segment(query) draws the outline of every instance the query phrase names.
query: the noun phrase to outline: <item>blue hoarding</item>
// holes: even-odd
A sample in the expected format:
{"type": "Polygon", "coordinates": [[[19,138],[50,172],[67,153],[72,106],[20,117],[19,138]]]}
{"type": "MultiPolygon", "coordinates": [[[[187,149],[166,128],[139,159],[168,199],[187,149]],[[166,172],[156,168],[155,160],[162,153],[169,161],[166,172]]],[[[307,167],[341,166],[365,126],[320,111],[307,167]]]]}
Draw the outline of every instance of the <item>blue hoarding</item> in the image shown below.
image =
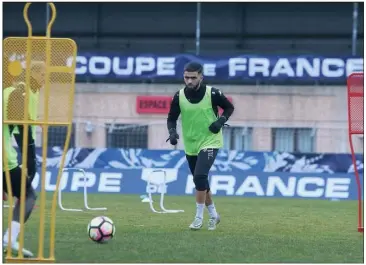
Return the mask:
{"type": "MultiPolygon", "coordinates": [[[[296,154],[284,152],[249,152],[220,150],[210,173],[210,185],[212,192],[216,195],[250,197],[278,197],[301,198],[334,199],[357,199],[357,184],[350,154],[296,154]]],[[[164,177],[161,172],[152,172],[157,169],[164,169],[166,173],[165,178],[167,193],[173,195],[188,195],[194,193],[194,186],[191,173],[186,162],[184,152],[180,150],[113,149],[99,148],[94,149],[86,148],[69,149],[66,156],[65,169],[60,187],[63,191],[82,192],[85,184],[88,188],[88,192],[135,194],[141,194],[146,193],[148,180],[154,184],[150,187],[157,192],[164,177]],[[85,169],[87,178],[80,172],[72,168],[85,169]]],[[[56,178],[62,153],[61,148],[55,147],[48,150],[46,182],[46,190],[51,191],[55,189],[56,178]]],[[[356,165],[363,181],[363,156],[357,155],[356,165]]],[[[37,162],[42,164],[41,149],[37,148],[37,162]]],[[[39,173],[32,184],[38,189],[40,184],[39,173]]]]}
{"type": "MultiPolygon", "coordinates": [[[[253,197],[298,198],[327,199],[340,199],[353,200],[357,199],[357,184],[353,174],[327,174],[293,173],[235,172],[229,174],[217,173],[210,174],[210,188],[212,193],[216,195],[227,196],[253,197]]],[[[155,168],[145,168],[143,169],[89,169],[85,170],[85,174],[71,169],[64,172],[60,186],[62,191],[71,192],[83,192],[85,185],[90,193],[142,194],[147,193],[148,182],[152,183],[149,187],[153,193],[158,192],[163,182],[163,177],[161,172],[153,172],[155,168]]],[[[189,171],[182,169],[165,169],[166,173],[165,186],[168,195],[189,195],[194,194],[195,190],[192,176],[189,171]]],[[[58,169],[49,169],[46,175],[46,191],[54,191],[55,187],[58,169]]],[[[33,182],[34,187],[38,190],[40,189],[40,181],[38,173],[33,182]]]]}

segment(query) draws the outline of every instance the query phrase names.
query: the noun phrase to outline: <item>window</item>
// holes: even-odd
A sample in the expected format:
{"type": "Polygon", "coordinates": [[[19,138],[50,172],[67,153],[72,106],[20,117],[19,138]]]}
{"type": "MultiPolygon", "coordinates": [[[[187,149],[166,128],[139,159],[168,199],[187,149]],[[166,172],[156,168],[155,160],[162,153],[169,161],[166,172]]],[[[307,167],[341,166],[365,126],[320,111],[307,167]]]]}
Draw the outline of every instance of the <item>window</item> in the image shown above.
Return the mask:
{"type": "MultiPolygon", "coordinates": [[[[65,126],[49,126],[48,131],[48,147],[53,147],[57,146],[60,147],[64,147],[67,135],[67,127],[65,126]]],[[[69,148],[74,148],[75,146],[75,124],[73,124],[72,127],[71,136],[69,146],[69,148]]],[[[41,134],[42,136],[42,131],[41,134]]],[[[42,142],[41,145],[42,147],[42,142]]]]}
{"type": "Polygon", "coordinates": [[[107,148],[148,148],[148,125],[128,124],[114,124],[114,127],[107,123],[106,128],[106,138],[107,148]]]}
{"type": "Polygon", "coordinates": [[[272,128],[272,151],[299,152],[306,153],[309,152],[314,152],[314,143],[315,129],[307,128],[272,128]]]}
{"type": "Polygon", "coordinates": [[[224,149],[228,150],[232,150],[247,151],[252,149],[252,128],[244,127],[224,127],[223,130],[224,145],[224,149]]]}

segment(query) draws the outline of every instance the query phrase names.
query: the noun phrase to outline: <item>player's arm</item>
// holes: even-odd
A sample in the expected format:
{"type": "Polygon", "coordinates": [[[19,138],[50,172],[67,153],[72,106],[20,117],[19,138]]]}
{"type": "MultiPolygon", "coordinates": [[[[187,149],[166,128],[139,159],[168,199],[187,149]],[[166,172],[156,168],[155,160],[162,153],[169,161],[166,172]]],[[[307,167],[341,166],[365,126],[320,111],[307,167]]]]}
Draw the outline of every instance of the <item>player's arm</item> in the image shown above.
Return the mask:
{"type": "Polygon", "coordinates": [[[177,92],[174,96],[171,103],[170,108],[168,115],[167,122],[167,126],[168,130],[172,129],[176,129],[177,123],[177,121],[181,112],[180,110],[179,101],[179,92],[177,92]]]}
{"type": "Polygon", "coordinates": [[[8,119],[11,120],[16,120],[20,121],[24,120],[24,90],[20,88],[16,88],[9,96],[8,103],[8,119]]]}
{"type": "Polygon", "coordinates": [[[234,111],[234,106],[220,90],[212,87],[212,91],[211,95],[213,108],[215,113],[217,114],[218,107],[222,107],[223,111],[222,115],[218,118],[218,120],[211,124],[210,128],[209,126],[210,131],[214,133],[218,133],[220,130],[225,124],[225,123],[230,117],[234,111]]]}
{"type": "Polygon", "coordinates": [[[234,106],[220,90],[215,88],[212,88],[212,99],[213,105],[217,110],[217,107],[221,107],[223,110],[221,117],[225,117],[226,121],[228,120],[234,111],[234,106]]]}
{"type": "MultiPolygon", "coordinates": [[[[18,146],[23,155],[23,137],[24,133],[28,133],[28,149],[27,164],[28,174],[31,179],[33,179],[35,175],[36,171],[36,157],[35,142],[32,135],[32,126],[28,126],[28,132],[24,132],[24,127],[18,124],[19,134],[15,135],[14,136],[18,146]]],[[[9,96],[8,109],[8,116],[10,120],[19,120],[19,121],[23,120],[24,114],[24,98],[25,100],[24,94],[25,92],[23,88],[18,88],[13,91],[9,96]]]]}
{"type": "Polygon", "coordinates": [[[169,133],[169,137],[168,139],[172,145],[176,145],[177,143],[177,139],[179,139],[179,136],[176,131],[177,123],[177,121],[181,112],[179,104],[179,90],[174,96],[171,103],[170,108],[168,115],[167,122],[167,126],[169,133]]]}
{"type": "MultiPolygon", "coordinates": [[[[16,89],[9,95],[8,110],[8,118],[11,120],[20,120],[18,121],[24,120],[24,113],[25,93],[25,85],[24,83],[20,83],[16,85],[16,89]]],[[[28,113],[28,120],[32,120],[30,113],[28,113]]]]}
{"type": "MultiPolygon", "coordinates": [[[[23,121],[24,119],[24,112],[25,92],[24,87],[20,87],[16,86],[18,87],[9,95],[8,104],[8,119],[11,120],[15,121],[15,120],[19,121],[23,121]]],[[[15,126],[13,125],[9,126],[11,130],[10,133],[13,134],[13,131],[15,127],[20,127],[20,124],[15,126]]],[[[19,134],[18,133],[14,135],[17,141],[19,148],[21,145],[19,144],[18,137],[19,139],[19,134]]]]}

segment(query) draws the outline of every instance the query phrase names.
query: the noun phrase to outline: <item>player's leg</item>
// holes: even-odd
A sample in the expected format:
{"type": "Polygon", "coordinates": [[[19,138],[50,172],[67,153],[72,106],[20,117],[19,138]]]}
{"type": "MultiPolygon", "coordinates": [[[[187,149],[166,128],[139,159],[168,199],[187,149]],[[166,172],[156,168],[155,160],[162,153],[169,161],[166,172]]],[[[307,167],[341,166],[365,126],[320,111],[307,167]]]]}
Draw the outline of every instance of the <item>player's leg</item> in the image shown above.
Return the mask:
{"type": "Polygon", "coordinates": [[[216,229],[216,225],[220,223],[220,215],[217,213],[215,205],[212,198],[212,194],[210,190],[209,190],[206,195],[206,199],[205,203],[209,213],[210,218],[209,219],[208,226],[208,230],[214,230],[216,229]]]}
{"type": "Polygon", "coordinates": [[[197,156],[194,156],[186,155],[187,162],[192,175],[194,175],[194,173],[196,165],[197,160],[197,156]]]}
{"type": "MultiPolygon", "coordinates": [[[[197,161],[198,156],[194,156],[186,155],[187,162],[194,179],[194,175],[197,161]]],[[[190,226],[189,227],[189,228],[194,229],[198,229],[202,227],[203,221],[202,223],[202,218],[197,218],[197,213],[196,216],[194,220],[190,226]]],[[[196,202],[196,207],[197,207],[196,211],[198,212],[198,206],[199,206],[196,202]]],[[[197,191],[196,192],[197,194],[197,191]]]]}
{"type": "Polygon", "coordinates": [[[210,218],[214,218],[218,217],[219,219],[218,213],[217,215],[216,209],[212,198],[212,194],[209,185],[207,190],[205,204],[209,213],[210,217],[210,218]]]}
{"type": "MultiPolygon", "coordinates": [[[[17,198],[18,200],[13,210],[13,219],[11,225],[11,239],[12,249],[14,252],[14,254],[17,254],[19,249],[18,236],[20,232],[20,205],[21,183],[21,170],[20,166],[10,170],[11,184],[12,188],[13,196],[17,198]]],[[[25,210],[24,224],[28,220],[33,210],[37,197],[35,192],[28,178],[27,179],[26,187],[25,210]]],[[[7,250],[6,246],[8,245],[9,227],[5,233],[3,240],[4,250],[5,251],[7,250]]],[[[33,255],[31,252],[23,248],[22,250],[24,257],[32,257],[33,255]]],[[[3,172],[3,183],[4,191],[7,191],[7,187],[6,183],[5,172],[3,172]]]]}
{"type": "Polygon", "coordinates": [[[201,229],[203,222],[203,215],[205,206],[207,191],[209,190],[208,175],[209,171],[213,164],[217,154],[218,150],[210,148],[199,151],[201,152],[198,155],[194,173],[194,180],[196,191],[196,214],[195,218],[193,222],[190,226],[191,229],[201,229]]]}
{"type": "MultiPolygon", "coordinates": [[[[35,139],[34,141],[32,130],[35,130],[34,126],[29,126],[28,129],[28,145],[27,150],[28,148],[27,163],[27,172],[28,176],[31,180],[31,182],[34,178],[36,173],[36,167],[37,163],[36,156],[35,139]]],[[[22,151],[19,153],[23,154],[24,153],[22,149],[23,147],[23,142],[24,126],[20,125],[18,127],[17,125],[18,132],[13,134],[14,137],[18,146],[18,148],[22,151]]],[[[9,128],[12,129],[12,127],[9,128]]]]}
{"type": "MultiPolygon", "coordinates": [[[[197,160],[198,156],[194,156],[186,155],[186,157],[188,164],[189,167],[194,180],[194,176],[197,160]]],[[[199,219],[195,218],[193,222],[189,227],[189,228],[193,229],[197,229],[201,228],[203,223],[202,220],[203,219],[199,219]]],[[[196,207],[198,207],[197,205],[196,207]]]]}
{"type": "MultiPolygon", "coordinates": [[[[28,129],[28,145],[27,166],[27,171],[28,177],[30,180],[30,182],[32,182],[35,176],[36,172],[36,167],[37,163],[36,156],[35,141],[33,137],[32,130],[35,130],[34,126],[29,126],[28,129]]],[[[9,128],[11,133],[14,137],[18,146],[18,147],[21,151],[20,154],[23,154],[23,141],[24,127],[23,125],[19,125],[15,126],[10,124],[9,128]]]]}
{"type": "MultiPolygon", "coordinates": [[[[208,183],[208,188],[207,190],[205,204],[209,213],[210,218],[209,219],[208,226],[208,230],[214,230],[216,229],[216,225],[220,222],[220,215],[217,213],[215,205],[212,198],[212,193],[210,190],[209,184],[208,183]]],[[[218,150],[214,153],[214,157],[215,159],[218,151],[218,150]]]]}

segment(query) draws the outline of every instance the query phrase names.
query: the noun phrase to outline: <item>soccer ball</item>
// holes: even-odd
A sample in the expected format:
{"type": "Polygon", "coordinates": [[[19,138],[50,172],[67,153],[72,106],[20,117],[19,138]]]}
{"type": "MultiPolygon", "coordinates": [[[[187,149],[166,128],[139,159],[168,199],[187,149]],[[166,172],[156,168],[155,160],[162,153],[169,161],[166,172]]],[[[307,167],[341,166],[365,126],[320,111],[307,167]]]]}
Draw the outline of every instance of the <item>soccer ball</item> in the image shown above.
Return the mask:
{"type": "Polygon", "coordinates": [[[115,226],[113,222],[110,218],[103,216],[98,216],[100,217],[93,218],[88,225],[88,232],[89,238],[93,241],[98,243],[102,243],[106,242],[110,240],[114,237],[115,233],[115,226]]]}

